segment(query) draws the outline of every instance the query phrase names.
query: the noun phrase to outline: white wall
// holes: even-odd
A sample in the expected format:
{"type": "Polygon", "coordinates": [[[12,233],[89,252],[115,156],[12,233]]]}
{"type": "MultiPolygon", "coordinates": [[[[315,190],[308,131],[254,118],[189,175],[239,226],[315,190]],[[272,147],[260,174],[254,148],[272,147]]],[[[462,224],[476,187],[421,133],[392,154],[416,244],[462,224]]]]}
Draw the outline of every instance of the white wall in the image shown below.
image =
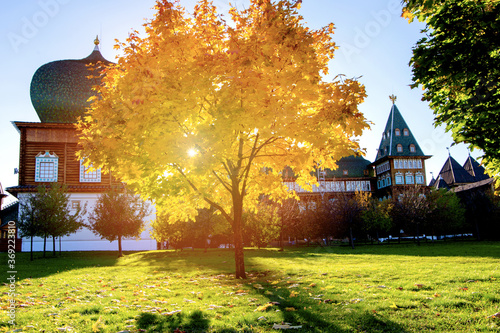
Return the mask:
{"type": "MultiPolygon", "coordinates": [[[[118,251],[118,241],[111,242],[107,240],[103,239],[96,235],[86,228],[83,228],[73,234],[61,238],[61,251],[118,251]]],[[[122,250],[127,251],[131,250],[135,251],[140,250],[156,250],[156,241],[150,237],[150,221],[155,218],[155,211],[152,207],[151,214],[144,219],[145,223],[145,228],[138,239],[126,239],[122,240],[122,250]]],[[[100,194],[98,193],[70,193],[70,202],[79,200],[81,205],[87,204],[86,208],[87,212],[92,211],[100,194]]],[[[38,237],[34,237],[33,242],[33,251],[43,251],[43,238],[38,237]]],[[[30,238],[23,238],[22,249],[23,252],[30,252],[31,242],[30,238]]],[[[18,198],[21,205],[29,194],[25,193],[19,193],[18,198]]],[[[52,251],[52,238],[47,239],[47,250],[52,251]]],[[[59,238],[56,241],[56,250],[59,251],[59,238]]],[[[83,219],[86,223],[87,216],[83,219]]]]}

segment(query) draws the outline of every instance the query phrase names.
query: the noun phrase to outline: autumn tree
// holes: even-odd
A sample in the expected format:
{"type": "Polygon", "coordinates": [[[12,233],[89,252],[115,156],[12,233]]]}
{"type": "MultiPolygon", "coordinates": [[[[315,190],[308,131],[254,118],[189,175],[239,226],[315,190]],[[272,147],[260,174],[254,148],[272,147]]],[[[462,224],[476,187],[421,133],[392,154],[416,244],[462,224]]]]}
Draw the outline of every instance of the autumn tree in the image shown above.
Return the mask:
{"type": "Polygon", "coordinates": [[[139,197],[125,190],[121,191],[115,189],[105,193],[101,194],[98,199],[94,208],[89,215],[87,227],[95,234],[112,242],[118,239],[118,257],[123,256],[122,251],[122,239],[128,237],[138,237],[144,226],[144,219],[149,213],[148,204],[139,197]]]}
{"type": "Polygon", "coordinates": [[[237,278],[245,278],[242,230],[242,212],[257,205],[262,194],[267,194],[271,200],[294,195],[282,185],[281,170],[290,165],[299,184],[307,188],[317,181],[311,174],[315,167],[335,168],[335,161],[360,149],[355,137],[369,126],[357,107],[365,97],[364,87],[353,79],[336,79],[326,82],[321,78],[326,74],[336,46],[332,39],[334,28],[333,23],[318,30],[307,28],[298,12],[300,6],[291,1],[251,0],[248,9],[240,10],[233,7],[229,10],[230,22],[218,15],[214,6],[207,0],[199,1],[191,15],[177,4],[166,0],[157,0],[155,17],[145,24],[145,35],[133,31],[127,40],[116,44],[123,54],[117,64],[106,69],[91,108],[79,123],[81,151],[79,156],[95,166],[112,171],[114,175],[153,202],[159,211],[166,211],[172,221],[187,221],[197,214],[197,209],[212,207],[219,210],[232,227],[237,278]]]}
{"type": "Polygon", "coordinates": [[[410,61],[413,71],[413,87],[421,86],[424,90],[423,100],[427,101],[434,112],[436,125],[444,124],[456,143],[467,143],[472,148],[478,148],[484,151],[484,161],[491,174],[500,175],[500,137],[498,133],[500,118],[500,2],[496,0],[471,1],[467,0],[404,0],[404,15],[411,21],[415,18],[425,23],[424,37],[419,40],[413,50],[413,56],[410,61]]]}

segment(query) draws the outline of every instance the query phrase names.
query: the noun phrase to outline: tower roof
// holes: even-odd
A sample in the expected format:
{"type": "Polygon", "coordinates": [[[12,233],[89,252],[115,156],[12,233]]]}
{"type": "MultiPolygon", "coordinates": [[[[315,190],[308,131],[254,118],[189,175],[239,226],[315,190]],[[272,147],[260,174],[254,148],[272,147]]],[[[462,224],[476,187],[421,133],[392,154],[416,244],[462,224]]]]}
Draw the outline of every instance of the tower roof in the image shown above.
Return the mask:
{"type": "MultiPolygon", "coordinates": [[[[377,154],[376,161],[387,156],[425,156],[414,136],[399,110],[395,104],[393,104],[384,130],[377,154]]],[[[395,101],[395,97],[393,101],[395,101]]]]}
{"type": "Polygon", "coordinates": [[[454,186],[460,184],[468,183],[472,183],[476,181],[473,176],[468,173],[464,167],[463,167],[450,155],[444,164],[439,174],[440,177],[445,181],[448,186],[454,186]]]}
{"type": "Polygon", "coordinates": [[[463,166],[463,167],[470,175],[474,177],[476,181],[480,181],[486,179],[490,178],[489,177],[485,172],[485,168],[479,164],[476,160],[469,155],[466,161],[463,166]]]}
{"type": "Polygon", "coordinates": [[[32,103],[39,117],[41,122],[72,123],[76,122],[78,117],[83,115],[86,109],[89,105],[88,99],[95,94],[91,87],[100,84],[101,80],[100,78],[101,68],[92,69],[89,65],[94,65],[100,62],[105,65],[111,64],[101,54],[98,46],[99,42],[97,38],[94,42],[95,46],[89,57],[77,60],[62,60],[50,62],[37,69],[31,81],[30,92],[32,103]]]}

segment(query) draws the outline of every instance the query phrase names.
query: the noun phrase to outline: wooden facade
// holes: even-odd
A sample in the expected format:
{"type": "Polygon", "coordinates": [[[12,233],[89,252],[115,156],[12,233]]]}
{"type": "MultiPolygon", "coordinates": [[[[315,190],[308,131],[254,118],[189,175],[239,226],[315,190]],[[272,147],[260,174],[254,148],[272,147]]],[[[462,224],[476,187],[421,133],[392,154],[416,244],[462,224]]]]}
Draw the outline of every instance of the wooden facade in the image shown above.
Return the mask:
{"type": "Polygon", "coordinates": [[[19,181],[19,186],[10,188],[10,192],[25,192],[47,182],[36,181],[35,172],[37,155],[42,154],[47,152],[58,157],[57,178],[57,182],[67,185],[69,192],[82,192],[83,188],[87,192],[102,192],[111,187],[121,185],[109,174],[102,173],[101,178],[99,182],[82,182],[80,179],[80,162],[76,155],[77,151],[79,150],[77,132],[74,124],[56,123],[38,123],[14,122],[20,134],[21,141],[20,146],[19,181]]]}

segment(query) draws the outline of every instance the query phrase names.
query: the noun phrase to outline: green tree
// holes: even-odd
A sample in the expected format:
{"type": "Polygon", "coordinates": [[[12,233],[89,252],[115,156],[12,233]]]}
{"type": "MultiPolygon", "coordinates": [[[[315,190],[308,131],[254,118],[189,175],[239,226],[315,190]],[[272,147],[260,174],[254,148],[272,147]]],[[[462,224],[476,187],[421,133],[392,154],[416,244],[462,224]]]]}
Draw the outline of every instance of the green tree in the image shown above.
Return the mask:
{"type": "Polygon", "coordinates": [[[278,238],[280,233],[280,217],[278,213],[278,207],[270,202],[266,200],[260,203],[255,211],[250,211],[243,214],[244,227],[243,228],[245,238],[252,246],[256,246],[259,248],[266,246],[269,242],[278,238]]]}
{"type": "Polygon", "coordinates": [[[44,221],[42,229],[44,233],[44,236],[51,236],[53,244],[53,254],[56,255],[56,238],[69,235],[83,227],[82,217],[86,212],[85,206],[78,205],[72,214],[71,211],[69,196],[67,192],[67,187],[58,183],[54,183],[49,187],[38,187],[38,195],[42,197],[42,201],[44,205],[40,213],[42,221],[44,221]]]}
{"type": "Polygon", "coordinates": [[[363,222],[363,231],[370,235],[370,239],[380,239],[380,233],[385,234],[391,229],[392,225],[391,211],[393,206],[392,200],[386,200],[380,201],[375,198],[370,198],[361,214],[363,222]]]}
{"type": "Polygon", "coordinates": [[[262,194],[269,195],[271,200],[291,196],[282,183],[281,170],[290,165],[299,185],[309,188],[317,181],[310,173],[317,168],[334,168],[336,160],[360,150],[356,137],[369,125],[357,108],[366,96],[364,87],[353,79],[323,80],[336,48],[333,38],[334,24],[316,30],[306,27],[298,11],[301,5],[293,1],[251,0],[246,10],[230,9],[230,22],[218,15],[215,7],[207,0],[199,1],[191,15],[174,1],[157,0],[155,18],[145,24],[145,34],[132,32],[126,42],[117,44],[123,55],[116,64],[107,69],[91,108],[79,124],[81,150],[80,157],[97,167],[112,170],[115,176],[156,204],[157,210],[167,212],[173,221],[189,221],[202,208],[217,208],[232,227],[235,251],[236,278],[245,278],[242,212],[256,207],[262,194]]]}
{"type": "Polygon", "coordinates": [[[426,218],[425,225],[426,232],[438,236],[446,234],[454,234],[463,229],[465,222],[465,210],[458,197],[454,192],[442,189],[430,192],[427,197],[429,204],[429,213],[426,218]]]}
{"type": "Polygon", "coordinates": [[[21,204],[20,213],[19,229],[23,237],[31,237],[31,260],[33,260],[33,237],[38,236],[44,238],[44,247],[43,254],[45,258],[46,246],[46,240],[48,236],[53,236],[53,254],[56,255],[55,239],[58,237],[66,236],[76,232],[83,226],[82,217],[85,213],[85,207],[78,207],[75,212],[71,213],[69,202],[69,194],[67,194],[67,187],[57,183],[47,186],[39,186],[36,193],[30,194],[25,201],[21,204]]]}
{"type": "Polygon", "coordinates": [[[139,236],[144,226],[144,219],[149,213],[148,204],[139,197],[126,190],[120,191],[116,189],[100,195],[95,206],[89,215],[87,226],[94,234],[98,235],[103,239],[109,240],[110,242],[118,240],[118,257],[123,256],[122,251],[122,238],[135,237],[139,236]]]}
{"type": "Polygon", "coordinates": [[[472,148],[478,148],[484,150],[484,162],[492,175],[500,175],[500,136],[498,130],[500,119],[500,2],[496,0],[471,1],[467,0],[404,0],[404,13],[411,21],[415,18],[425,22],[424,37],[418,41],[413,50],[413,56],[410,63],[413,69],[413,87],[422,86],[424,90],[423,100],[429,101],[431,109],[435,112],[435,125],[445,124],[447,130],[452,132],[453,141],[466,143],[472,148]]]}
{"type": "Polygon", "coordinates": [[[21,202],[20,207],[20,211],[19,220],[17,224],[18,229],[21,237],[30,237],[30,260],[33,261],[33,238],[38,235],[39,228],[39,224],[41,224],[40,213],[41,206],[40,199],[37,195],[33,194],[29,194],[26,199],[21,202]]]}

